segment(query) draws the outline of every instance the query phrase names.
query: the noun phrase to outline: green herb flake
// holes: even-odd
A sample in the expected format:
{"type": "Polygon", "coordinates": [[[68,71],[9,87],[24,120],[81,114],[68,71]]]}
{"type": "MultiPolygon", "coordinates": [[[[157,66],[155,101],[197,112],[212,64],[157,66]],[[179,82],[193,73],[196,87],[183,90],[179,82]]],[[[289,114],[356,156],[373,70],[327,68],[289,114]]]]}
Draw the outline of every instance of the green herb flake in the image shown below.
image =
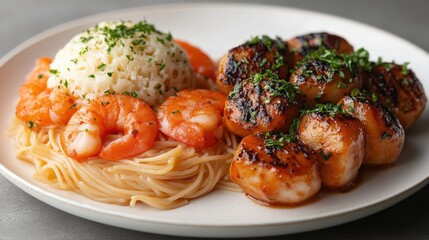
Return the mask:
{"type": "Polygon", "coordinates": [[[402,75],[407,75],[409,72],[408,68],[409,62],[405,62],[402,66],[402,72],[401,70],[402,75]]]}
{"type": "Polygon", "coordinates": [[[165,39],[168,41],[171,41],[173,38],[172,34],[170,33],[172,32],[168,32],[168,33],[165,39]]]}
{"type": "Polygon", "coordinates": [[[43,78],[43,74],[38,74],[37,78],[39,79],[43,78]]]}
{"type": "Polygon", "coordinates": [[[105,91],[104,90],[104,95],[114,95],[116,92],[110,89],[109,89],[105,91]]]}
{"type": "Polygon", "coordinates": [[[155,62],[155,65],[159,66],[161,72],[164,68],[165,69],[166,66],[164,62],[162,61],[160,62],[155,62]]]}
{"type": "Polygon", "coordinates": [[[403,78],[402,81],[403,84],[407,86],[409,86],[409,82],[407,78],[403,78]]]}
{"type": "Polygon", "coordinates": [[[260,67],[264,66],[267,62],[267,60],[268,59],[264,58],[260,61],[259,62],[258,64],[259,66],[260,67]]]}
{"type": "Polygon", "coordinates": [[[76,107],[77,105],[77,103],[75,103],[72,105],[67,109],[72,109],[76,107]]]}
{"type": "Polygon", "coordinates": [[[344,111],[342,107],[342,105],[338,105],[330,103],[325,103],[327,104],[316,104],[314,108],[313,109],[303,110],[301,112],[301,116],[313,113],[328,114],[332,117],[336,117],[334,116],[338,114],[345,115],[349,115],[348,112],[344,111]]]}
{"type": "Polygon", "coordinates": [[[130,55],[126,55],[126,57],[129,61],[133,61],[134,59],[135,58],[130,55]]]}
{"type": "Polygon", "coordinates": [[[91,78],[95,78],[95,76],[96,75],[92,74],[87,77],[91,78]]]}
{"type": "Polygon", "coordinates": [[[347,86],[347,84],[343,83],[345,82],[340,81],[337,83],[337,87],[340,88],[346,88],[347,86]]]}
{"type": "Polygon", "coordinates": [[[59,71],[55,69],[51,69],[48,71],[52,74],[56,74],[55,75],[59,73],[59,71]]]}
{"type": "Polygon", "coordinates": [[[372,93],[371,95],[371,99],[373,102],[377,102],[378,100],[376,93],[372,93]]]}
{"type": "Polygon", "coordinates": [[[28,121],[28,127],[29,129],[33,129],[33,128],[37,127],[37,124],[32,121],[28,121]]]}
{"type": "Polygon", "coordinates": [[[107,65],[103,63],[101,64],[96,68],[99,70],[104,71],[106,66],[107,65]]]}
{"type": "Polygon", "coordinates": [[[113,72],[107,72],[107,74],[110,78],[111,76],[112,78],[113,72]]]}

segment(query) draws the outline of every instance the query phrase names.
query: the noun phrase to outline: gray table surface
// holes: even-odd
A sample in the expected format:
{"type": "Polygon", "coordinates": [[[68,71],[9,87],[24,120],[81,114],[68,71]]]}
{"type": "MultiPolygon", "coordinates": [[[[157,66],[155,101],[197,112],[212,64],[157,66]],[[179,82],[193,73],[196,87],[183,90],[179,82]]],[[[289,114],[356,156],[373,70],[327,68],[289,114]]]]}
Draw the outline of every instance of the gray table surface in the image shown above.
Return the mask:
{"type": "MultiPolygon", "coordinates": [[[[149,239],[180,239],[176,237],[157,235],[127,230],[97,223],[71,215],[56,209],[30,196],[0,176],[0,239],[149,239]]],[[[34,0],[0,0],[0,57],[4,55],[20,43],[32,36],[42,31],[59,24],[85,16],[110,10],[146,5],[183,2],[171,0],[158,1],[152,0],[145,1],[131,0],[71,0],[66,1],[34,0]]],[[[330,0],[326,1],[270,0],[263,3],[281,6],[289,6],[318,11],[346,17],[384,29],[408,40],[429,52],[429,1],[421,0],[398,0],[386,1],[374,0],[352,1],[330,0]]],[[[429,239],[429,185],[398,204],[371,216],[349,223],[326,229],[286,236],[290,239],[429,239]]],[[[286,239],[285,235],[266,239],[286,239]]]]}

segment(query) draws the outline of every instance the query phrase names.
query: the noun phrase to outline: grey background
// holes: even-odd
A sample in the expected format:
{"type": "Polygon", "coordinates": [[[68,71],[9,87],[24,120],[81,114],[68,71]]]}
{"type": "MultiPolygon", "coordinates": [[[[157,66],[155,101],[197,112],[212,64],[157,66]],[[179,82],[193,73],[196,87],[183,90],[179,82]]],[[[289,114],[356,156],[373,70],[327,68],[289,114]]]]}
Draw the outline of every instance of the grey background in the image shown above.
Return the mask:
{"type": "MultiPolygon", "coordinates": [[[[114,239],[179,239],[178,237],[164,236],[132,231],[109,226],[82,219],[53,208],[25,193],[0,176],[0,239],[101,239],[105,240],[114,239]]],[[[69,0],[65,1],[43,0],[0,0],[0,56],[2,57],[16,46],[30,37],[56,25],[85,16],[110,10],[153,4],[185,2],[170,0],[159,1],[151,0],[146,1],[130,0],[69,0]]],[[[360,21],[386,30],[406,39],[429,52],[429,1],[421,0],[401,0],[383,1],[379,0],[345,1],[338,0],[310,1],[288,0],[290,1],[271,0],[263,2],[266,4],[295,7],[323,12],[337,15],[360,21]]],[[[376,214],[353,222],[322,230],[285,236],[272,237],[267,239],[416,239],[429,239],[429,185],[413,195],[396,205],[376,214]]],[[[260,1],[245,1],[256,3],[260,1]]]]}

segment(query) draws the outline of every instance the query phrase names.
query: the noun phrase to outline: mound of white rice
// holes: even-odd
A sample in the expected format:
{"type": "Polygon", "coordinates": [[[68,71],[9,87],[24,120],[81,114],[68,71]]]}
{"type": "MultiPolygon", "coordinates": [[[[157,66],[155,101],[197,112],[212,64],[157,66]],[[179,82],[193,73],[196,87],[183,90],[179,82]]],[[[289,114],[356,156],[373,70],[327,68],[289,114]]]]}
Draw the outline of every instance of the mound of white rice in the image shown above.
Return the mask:
{"type": "Polygon", "coordinates": [[[48,81],[48,87],[53,88],[62,85],[68,88],[73,95],[89,100],[102,95],[114,93],[119,94],[128,94],[143,100],[150,105],[155,106],[162,102],[167,97],[173,95],[176,91],[187,88],[192,88],[194,84],[193,72],[186,55],[181,48],[174,43],[170,34],[165,34],[155,29],[153,25],[143,22],[135,23],[120,21],[103,22],[90,29],[75,36],[56,55],[51,65],[51,76],[48,81]]]}

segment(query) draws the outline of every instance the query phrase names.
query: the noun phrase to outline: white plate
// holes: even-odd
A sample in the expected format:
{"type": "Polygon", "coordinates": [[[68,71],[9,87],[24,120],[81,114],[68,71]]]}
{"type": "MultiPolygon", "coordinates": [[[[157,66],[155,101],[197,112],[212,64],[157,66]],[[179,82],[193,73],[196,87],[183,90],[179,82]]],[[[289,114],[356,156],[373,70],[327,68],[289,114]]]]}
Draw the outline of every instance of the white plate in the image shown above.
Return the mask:
{"type": "MultiPolygon", "coordinates": [[[[429,139],[429,134],[422,124],[429,118],[427,112],[407,136],[405,149],[395,167],[365,174],[361,185],[349,193],[322,195],[318,201],[301,207],[277,209],[259,206],[240,193],[218,190],[208,195],[193,201],[185,207],[167,211],[161,211],[142,205],[134,208],[100,203],[88,199],[72,192],[55,190],[32,179],[33,166],[15,158],[11,140],[2,135],[1,140],[1,150],[0,171],[6,178],[31,195],[57,208],[78,216],[111,225],[147,232],[183,236],[227,237],[265,236],[306,231],[327,227],[357,219],[379,211],[394,204],[415,192],[428,182],[429,172],[429,149],[426,145],[429,139]]],[[[0,124],[3,132],[12,118],[19,87],[32,67],[36,58],[46,55],[52,56],[75,34],[99,21],[110,19],[137,20],[146,19],[164,31],[171,31],[176,38],[186,39],[201,47],[216,59],[220,58],[228,49],[255,35],[265,34],[287,38],[300,34],[317,31],[328,31],[345,37],[357,48],[363,46],[369,50],[374,59],[380,55],[387,59],[394,59],[399,62],[411,61],[410,66],[422,80],[425,88],[429,89],[427,65],[429,58],[427,53],[406,41],[383,31],[345,19],[296,9],[251,5],[198,4],[167,5],[121,10],[78,20],[49,30],[25,42],[6,56],[0,62],[0,97],[2,118],[0,124]]]]}

